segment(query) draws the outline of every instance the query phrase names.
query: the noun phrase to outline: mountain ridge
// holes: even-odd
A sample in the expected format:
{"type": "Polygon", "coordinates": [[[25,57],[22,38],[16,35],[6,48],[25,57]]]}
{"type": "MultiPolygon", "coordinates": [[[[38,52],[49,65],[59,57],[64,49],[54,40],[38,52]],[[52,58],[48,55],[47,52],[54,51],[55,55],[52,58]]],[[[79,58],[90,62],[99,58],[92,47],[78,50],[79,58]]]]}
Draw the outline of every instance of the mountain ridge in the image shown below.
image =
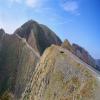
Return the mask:
{"type": "Polygon", "coordinates": [[[39,57],[27,43],[25,40],[25,39],[20,38],[18,35],[14,34],[12,35],[4,34],[2,38],[1,40],[0,38],[0,45],[1,43],[0,50],[0,94],[1,94],[8,90],[15,95],[15,97],[19,98],[21,94],[24,90],[30,79],[29,78],[32,73],[34,73],[31,71],[34,71],[37,61],[38,63],[39,57]],[[25,72],[28,71],[29,71],[29,73],[25,72]],[[26,71],[23,69],[27,69],[26,71]]]}
{"type": "Polygon", "coordinates": [[[12,35],[8,35],[3,29],[0,29],[0,99],[2,100],[6,100],[3,98],[7,98],[7,100],[72,100],[72,98],[76,99],[77,100],[99,100],[100,84],[100,76],[98,71],[96,71],[97,67],[97,65],[95,68],[94,60],[91,56],[85,49],[80,46],[76,44],[70,44],[70,42],[66,39],[63,43],[61,40],[53,31],[46,26],[42,25],[35,21],[31,20],[29,20],[29,21],[25,23],[15,31],[12,35]]]}

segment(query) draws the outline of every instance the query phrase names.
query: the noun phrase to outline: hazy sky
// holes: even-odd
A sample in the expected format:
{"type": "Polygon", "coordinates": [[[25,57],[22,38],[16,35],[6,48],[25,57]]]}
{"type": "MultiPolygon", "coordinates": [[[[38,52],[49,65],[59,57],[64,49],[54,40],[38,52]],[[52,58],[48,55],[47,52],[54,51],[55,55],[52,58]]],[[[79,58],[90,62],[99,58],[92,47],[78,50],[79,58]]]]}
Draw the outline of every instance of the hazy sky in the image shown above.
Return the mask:
{"type": "Polygon", "coordinates": [[[90,54],[95,58],[100,58],[100,0],[0,0],[0,27],[4,28],[6,32],[10,33],[10,34],[14,32],[14,30],[28,20],[33,19],[39,22],[40,23],[44,24],[51,28],[52,30],[56,32],[59,37],[63,40],[66,38],[72,43],[76,43],[80,45],[90,52],[90,54]]]}

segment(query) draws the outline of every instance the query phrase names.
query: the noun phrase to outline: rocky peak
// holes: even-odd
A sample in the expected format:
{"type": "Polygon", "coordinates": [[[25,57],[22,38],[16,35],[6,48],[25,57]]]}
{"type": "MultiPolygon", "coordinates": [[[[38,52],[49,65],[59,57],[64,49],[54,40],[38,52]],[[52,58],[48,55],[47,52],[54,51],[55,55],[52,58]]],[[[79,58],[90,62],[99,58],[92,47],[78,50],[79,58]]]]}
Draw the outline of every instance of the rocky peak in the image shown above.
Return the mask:
{"type": "Polygon", "coordinates": [[[40,24],[32,20],[29,21],[24,24],[14,32],[14,33],[19,35],[20,37],[25,38],[29,45],[33,48],[35,48],[33,49],[41,55],[42,55],[42,54],[46,48],[50,46],[52,44],[60,45],[61,43],[61,41],[57,35],[52,31],[48,28],[46,27],[43,26],[45,25],[40,25],[40,24]]]}
{"type": "Polygon", "coordinates": [[[33,28],[36,26],[38,26],[38,23],[37,22],[33,20],[30,20],[28,21],[21,26],[22,28],[31,30],[33,28]]]}
{"type": "Polygon", "coordinates": [[[21,26],[27,25],[31,25],[36,24],[38,23],[36,21],[31,19],[31,20],[28,21],[21,26]]]}
{"type": "Polygon", "coordinates": [[[69,41],[66,39],[65,39],[61,46],[66,49],[67,49],[71,52],[73,53],[73,48],[69,41]]]}
{"type": "Polygon", "coordinates": [[[23,38],[25,38],[27,41],[29,37],[32,32],[32,30],[33,28],[35,32],[35,28],[38,27],[38,23],[37,22],[33,20],[30,20],[25,23],[14,32],[16,34],[17,34],[23,38]]]}

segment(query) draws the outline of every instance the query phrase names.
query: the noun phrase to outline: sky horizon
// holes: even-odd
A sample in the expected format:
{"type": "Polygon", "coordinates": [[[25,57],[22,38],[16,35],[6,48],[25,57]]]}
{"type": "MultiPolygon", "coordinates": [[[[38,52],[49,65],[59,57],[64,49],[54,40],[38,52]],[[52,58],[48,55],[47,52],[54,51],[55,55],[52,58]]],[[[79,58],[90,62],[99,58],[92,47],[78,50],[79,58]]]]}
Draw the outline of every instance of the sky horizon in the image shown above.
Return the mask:
{"type": "Polygon", "coordinates": [[[0,28],[2,28],[6,31],[5,32],[12,34],[16,29],[29,20],[32,19],[42,24],[46,25],[58,35],[62,40],[67,39],[72,43],[75,43],[81,46],[87,50],[92,56],[92,57],[96,59],[100,59],[100,47],[98,46],[100,42],[100,13],[100,9],[99,4],[100,6],[100,1],[98,0],[0,0],[0,28]]]}

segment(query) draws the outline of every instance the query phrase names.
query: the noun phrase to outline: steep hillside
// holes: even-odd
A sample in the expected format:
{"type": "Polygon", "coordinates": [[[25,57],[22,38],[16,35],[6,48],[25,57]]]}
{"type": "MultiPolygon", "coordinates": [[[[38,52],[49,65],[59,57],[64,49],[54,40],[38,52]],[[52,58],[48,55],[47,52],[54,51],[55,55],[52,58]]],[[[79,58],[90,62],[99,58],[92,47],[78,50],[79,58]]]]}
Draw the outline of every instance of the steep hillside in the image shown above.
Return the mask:
{"type": "MultiPolygon", "coordinates": [[[[78,57],[86,63],[97,69],[96,66],[96,62],[94,58],[87,52],[89,51],[87,51],[82,47],[76,44],[72,44],[72,46],[68,40],[65,40],[62,44],[61,46],[66,49],[68,50],[78,57]]],[[[98,66],[98,65],[97,64],[97,66],[98,66]]]]}
{"type": "Polygon", "coordinates": [[[39,60],[39,55],[29,46],[25,40],[26,39],[21,39],[18,35],[14,34],[15,35],[9,35],[5,33],[2,30],[3,34],[0,33],[0,95],[2,95],[5,91],[9,91],[17,97],[15,98],[19,98],[21,94],[24,90],[26,86],[30,80],[30,76],[31,77],[33,73],[37,63],[39,60]]]}
{"type": "Polygon", "coordinates": [[[95,69],[99,69],[99,60],[95,61],[87,51],[83,48],[82,47],[75,44],[72,45],[68,40],[66,40],[62,43],[58,36],[51,30],[46,26],[38,23],[32,20],[30,20],[24,24],[13,33],[15,34],[9,35],[2,29],[0,29],[0,100],[100,100],[100,72],[95,69]]]}
{"type": "Polygon", "coordinates": [[[80,46],[76,44],[73,44],[72,46],[74,50],[74,54],[77,56],[86,63],[94,67],[96,67],[95,59],[87,52],[89,51],[87,51],[83,48],[80,46]]]}
{"type": "Polygon", "coordinates": [[[96,59],[96,63],[99,67],[100,65],[100,59],[96,59]]]}
{"type": "Polygon", "coordinates": [[[62,48],[61,47],[52,45],[52,46],[47,49],[44,53],[39,64],[38,65],[35,70],[34,75],[30,89],[32,89],[32,91],[31,92],[27,90],[26,91],[23,95],[24,100],[99,100],[100,98],[100,94],[99,96],[100,90],[100,82],[98,78],[98,74],[90,68],[92,68],[75,56],[70,52],[69,51],[62,48]]]}
{"type": "Polygon", "coordinates": [[[100,71],[100,59],[96,59],[95,62],[96,60],[96,69],[100,71]]]}
{"type": "Polygon", "coordinates": [[[60,45],[61,43],[61,41],[57,35],[52,31],[44,25],[41,25],[36,22],[32,20],[31,20],[27,22],[15,31],[14,33],[17,34],[23,38],[25,38],[29,45],[33,48],[34,48],[34,50],[40,54],[41,56],[42,54],[46,48],[50,46],[52,44],[60,45]]]}

